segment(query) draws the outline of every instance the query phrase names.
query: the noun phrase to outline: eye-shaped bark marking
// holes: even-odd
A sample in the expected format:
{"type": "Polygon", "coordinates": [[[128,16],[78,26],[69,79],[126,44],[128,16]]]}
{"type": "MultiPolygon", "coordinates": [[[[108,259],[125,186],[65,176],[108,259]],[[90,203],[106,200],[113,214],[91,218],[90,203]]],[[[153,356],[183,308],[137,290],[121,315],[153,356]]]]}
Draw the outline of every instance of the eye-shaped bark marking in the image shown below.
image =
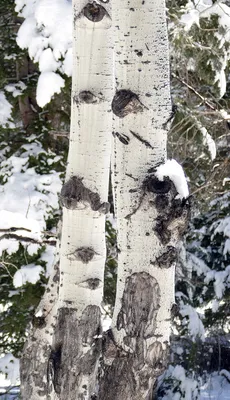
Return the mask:
{"type": "Polygon", "coordinates": [[[112,110],[114,114],[120,118],[124,118],[127,115],[131,113],[135,113],[142,112],[144,108],[137,95],[131,91],[129,90],[121,90],[117,91],[113,99],[112,104],[112,110]]]}
{"type": "Polygon", "coordinates": [[[81,93],[80,91],[78,98],[79,96],[79,101],[83,103],[90,104],[94,104],[98,102],[98,99],[97,98],[92,92],[88,91],[82,91],[81,93]]]}
{"type": "Polygon", "coordinates": [[[83,11],[83,15],[89,20],[93,22],[100,22],[104,17],[107,13],[104,7],[94,1],[93,3],[89,3],[84,7],[83,11]]]}
{"type": "Polygon", "coordinates": [[[103,214],[109,213],[110,205],[108,202],[101,203],[99,194],[92,191],[83,185],[83,178],[78,177],[74,176],[68,180],[63,186],[61,190],[60,199],[63,206],[69,209],[77,209],[79,208],[78,204],[81,203],[85,204],[89,204],[93,211],[98,211],[103,214]]]}
{"type": "Polygon", "coordinates": [[[101,280],[97,278],[91,278],[86,281],[88,285],[88,287],[92,290],[94,290],[98,288],[101,282],[101,280]]]}
{"type": "Polygon", "coordinates": [[[126,145],[128,145],[130,140],[130,139],[127,135],[118,133],[119,132],[113,132],[113,136],[118,138],[120,142],[126,145]]]}
{"type": "Polygon", "coordinates": [[[96,253],[93,248],[89,247],[81,247],[77,249],[74,254],[75,254],[75,257],[80,260],[85,264],[86,264],[93,259],[93,258],[96,253]]]}

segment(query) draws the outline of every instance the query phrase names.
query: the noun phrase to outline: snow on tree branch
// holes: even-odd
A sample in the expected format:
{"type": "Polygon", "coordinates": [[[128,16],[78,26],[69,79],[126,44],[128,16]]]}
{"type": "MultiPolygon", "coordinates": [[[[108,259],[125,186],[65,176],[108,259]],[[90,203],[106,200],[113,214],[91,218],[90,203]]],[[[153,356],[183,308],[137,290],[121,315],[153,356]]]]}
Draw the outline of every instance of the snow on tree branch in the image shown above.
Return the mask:
{"type": "Polygon", "coordinates": [[[15,9],[19,16],[25,18],[18,32],[17,41],[18,45],[23,49],[28,49],[30,58],[39,63],[39,69],[41,73],[38,84],[37,97],[37,103],[42,107],[49,103],[52,97],[55,93],[59,93],[64,84],[64,80],[59,73],[71,76],[72,72],[72,6],[70,1],[66,0],[15,0],[16,5],[15,9]]]}

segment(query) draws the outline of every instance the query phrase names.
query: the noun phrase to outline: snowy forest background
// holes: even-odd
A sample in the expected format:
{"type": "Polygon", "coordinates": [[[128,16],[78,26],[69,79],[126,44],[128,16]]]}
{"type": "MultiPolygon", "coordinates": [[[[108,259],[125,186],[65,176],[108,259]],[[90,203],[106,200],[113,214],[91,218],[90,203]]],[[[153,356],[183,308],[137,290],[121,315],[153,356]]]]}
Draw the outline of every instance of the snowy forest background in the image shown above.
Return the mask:
{"type": "MultiPolygon", "coordinates": [[[[175,158],[185,170],[193,203],[191,221],[181,248],[176,270],[175,300],[170,367],[159,380],[158,400],[230,399],[230,169],[229,149],[230,141],[230,13],[230,2],[215,0],[167,0],[167,6],[171,61],[171,77],[172,93],[175,115],[168,141],[168,158],[175,158]]],[[[0,394],[10,389],[9,399],[19,398],[18,379],[19,360],[29,324],[39,323],[38,318],[34,319],[34,312],[43,293],[55,256],[55,249],[58,233],[58,223],[61,218],[59,195],[64,178],[70,120],[70,100],[72,65],[72,9],[70,0],[0,0],[0,239],[0,367],[1,375],[0,386],[9,385],[0,394]]],[[[116,282],[116,224],[112,209],[106,223],[107,239],[107,254],[104,301],[105,325],[108,325],[114,299],[116,282]]]]}

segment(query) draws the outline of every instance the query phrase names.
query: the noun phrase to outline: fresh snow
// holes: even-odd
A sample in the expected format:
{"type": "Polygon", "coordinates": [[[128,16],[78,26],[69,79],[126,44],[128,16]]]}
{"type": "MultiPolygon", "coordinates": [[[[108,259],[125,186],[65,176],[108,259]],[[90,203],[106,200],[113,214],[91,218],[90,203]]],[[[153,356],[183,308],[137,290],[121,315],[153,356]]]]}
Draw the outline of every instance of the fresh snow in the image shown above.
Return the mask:
{"type": "Polygon", "coordinates": [[[186,5],[183,10],[184,12],[181,16],[180,21],[183,26],[185,31],[189,31],[195,23],[199,28],[200,24],[200,18],[206,18],[210,19],[212,15],[216,15],[218,18],[219,26],[219,30],[218,30],[212,34],[218,39],[218,47],[223,50],[223,55],[218,61],[219,66],[217,67],[214,63],[210,62],[211,65],[215,74],[215,80],[219,87],[219,97],[222,98],[226,91],[226,75],[225,70],[228,62],[230,58],[230,54],[228,48],[226,50],[226,42],[230,42],[230,7],[226,5],[224,1],[219,0],[214,2],[211,0],[196,0],[192,1],[188,1],[186,5]]]}
{"type": "Polygon", "coordinates": [[[174,366],[170,365],[166,371],[159,379],[159,385],[162,384],[163,380],[169,380],[169,382],[174,382],[174,388],[166,390],[166,394],[160,400],[230,400],[230,374],[227,370],[222,370],[218,373],[219,372],[214,372],[206,377],[196,379],[194,375],[188,374],[186,370],[182,366],[178,365],[174,366]]]}
{"type": "Polygon", "coordinates": [[[198,337],[202,340],[206,339],[205,338],[205,329],[200,317],[197,311],[193,307],[188,304],[183,304],[182,300],[181,302],[180,307],[180,313],[184,318],[183,323],[188,326],[187,327],[189,332],[189,336],[194,340],[198,337]]]}
{"type": "Polygon", "coordinates": [[[22,95],[23,91],[28,87],[21,81],[16,82],[18,83],[13,84],[9,84],[4,87],[5,91],[12,93],[13,97],[17,97],[21,95],[22,95]]]}
{"type": "Polygon", "coordinates": [[[163,181],[165,176],[166,177],[170,178],[169,179],[173,181],[174,184],[178,193],[178,197],[181,199],[186,198],[189,196],[189,192],[187,183],[183,169],[180,164],[178,164],[176,160],[172,159],[171,160],[167,160],[165,163],[160,165],[157,169],[155,174],[157,178],[161,181],[163,181]]]}
{"type": "Polygon", "coordinates": [[[40,279],[40,275],[44,272],[44,268],[39,265],[31,264],[27,264],[29,265],[23,266],[19,269],[18,269],[13,278],[13,284],[15,288],[21,287],[22,286],[28,282],[34,284],[40,279]]]}
{"type": "Polygon", "coordinates": [[[55,93],[60,93],[62,88],[64,87],[65,83],[64,79],[58,74],[54,72],[50,72],[46,71],[46,72],[41,73],[38,80],[36,98],[37,98],[37,102],[40,107],[44,107],[47,103],[49,103],[52,97],[55,93]]]}
{"type": "Polygon", "coordinates": [[[64,81],[59,72],[71,77],[72,71],[72,6],[71,1],[65,0],[15,0],[16,5],[15,10],[25,19],[18,31],[17,38],[18,45],[23,49],[27,49],[31,59],[38,63],[41,74],[39,78],[37,93],[37,102],[40,107],[44,107],[49,102],[55,93],[59,93],[64,86],[64,81]]]}
{"type": "Polygon", "coordinates": [[[198,400],[229,400],[230,398],[230,387],[229,372],[224,370],[222,370],[219,374],[215,372],[209,376],[206,382],[201,385],[200,390],[200,396],[199,394],[198,400]]]}
{"type": "MultiPolygon", "coordinates": [[[[36,156],[44,151],[39,142],[34,141],[22,147],[22,153],[17,155],[13,155],[1,162],[1,175],[5,181],[4,185],[0,185],[0,210],[5,211],[5,218],[10,215],[11,221],[15,224],[16,217],[12,213],[20,213],[20,222],[24,224],[22,228],[30,229],[34,232],[38,233],[37,239],[39,239],[39,233],[46,228],[46,220],[54,209],[59,209],[58,197],[58,193],[60,193],[61,187],[60,173],[51,170],[50,173],[42,175],[36,172],[35,167],[27,167],[31,156],[36,156]]],[[[30,232],[26,232],[26,236],[30,236],[30,232]]],[[[9,225],[5,220],[6,226],[8,229],[9,225]]],[[[53,159],[52,153],[50,158],[53,159]]]]}
{"type": "MultiPolygon", "coordinates": [[[[0,186],[0,228],[2,237],[0,243],[0,255],[5,251],[9,254],[15,253],[19,248],[19,242],[26,249],[29,255],[36,254],[43,244],[44,231],[46,230],[46,222],[49,217],[53,218],[54,213],[59,209],[58,195],[60,192],[62,184],[60,177],[60,173],[52,170],[52,163],[58,162],[59,158],[51,152],[45,155],[49,161],[50,172],[45,174],[37,173],[35,167],[29,167],[30,157],[38,157],[44,153],[41,145],[32,134],[31,141],[22,146],[20,151],[6,159],[5,153],[0,151],[1,167],[1,176],[5,183],[0,186]],[[12,232],[13,236],[18,236],[18,239],[14,237],[4,237],[5,234],[8,235],[12,232]],[[24,237],[27,241],[23,241],[24,237]],[[31,239],[31,243],[27,240],[31,239]]],[[[16,272],[14,279],[14,283],[17,288],[23,285],[26,281],[34,283],[38,280],[41,272],[45,273],[42,266],[30,264],[24,266],[16,272]]],[[[55,247],[46,243],[46,247],[40,256],[40,260],[46,262],[46,275],[48,277],[54,260],[55,252],[55,247]]],[[[51,240],[55,239],[51,236],[51,240]]]]}
{"type": "Polygon", "coordinates": [[[19,235],[22,234],[22,235],[26,233],[27,237],[31,237],[40,240],[41,236],[40,228],[39,224],[36,220],[28,218],[21,214],[17,212],[12,212],[4,210],[0,210],[0,229],[3,230],[10,230],[13,226],[13,228],[17,228],[17,230],[13,232],[19,235]]]}
{"type": "Polygon", "coordinates": [[[216,157],[216,146],[215,142],[212,138],[210,134],[208,133],[206,128],[205,127],[201,127],[200,130],[203,136],[203,144],[208,147],[209,152],[210,154],[211,160],[214,160],[216,157]]]}
{"type": "Polygon", "coordinates": [[[0,91],[0,126],[5,127],[6,127],[7,123],[10,127],[12,127],[11,116],[12,106],[7,100],[3,91],[0,91]]]}
{"type": "Polygon", "coordinates": [[[4,386],[15,385],[19,384],[19,359],[15,358],[11,353],[1,356],[0,361],[0,371],[3,375],[0,376],[0,386],[4,386]],[[7,377],[7,380],[5,379],[5,373],[7,377]]]}

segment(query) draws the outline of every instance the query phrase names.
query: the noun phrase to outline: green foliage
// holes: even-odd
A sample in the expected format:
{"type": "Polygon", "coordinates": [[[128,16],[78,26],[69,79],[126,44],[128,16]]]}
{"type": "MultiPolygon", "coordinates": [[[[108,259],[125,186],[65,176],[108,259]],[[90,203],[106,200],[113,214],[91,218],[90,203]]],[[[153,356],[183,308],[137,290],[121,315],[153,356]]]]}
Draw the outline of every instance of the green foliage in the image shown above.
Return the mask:
{"type": "Polygon", "coordinates": [[[10,352],[16,357],[20,356],[25,339],[25,335],[26,329],[44,292],[45,283],[48,281],[43,274],[40,280],[35,284],[27,283],[21,287],[16,289],[13,284],[13,278],[15,273],[22,265],[26,265],[32,263],[36,265],[40,265],[45,267],[45,262],[39,259],[45,248],[41,247],[35,255],[29,255],[25,248],[20,243],[18,251],[10,255],[4,252],[1,259],[0,268],[0,306],[1,310],[0,317],[0,353],[6,353],[10,352]]]}
{"type": "Polygon", "coordinates": [[[215,299],[218,304],[217,310],[211,308],[211,304],[205,311],[204,325],[210,329],[223,329],[226,325],[228,328],[228,317],[230,309],[230,285],[229,280],[230,272],[228,271],[230,263],[229,231],[230,227],[229,212],[230,214],[230,193],[226,193],[212,202],[209,207],[209,211],[194,219],[192,228],[188,236],[188,249],[190,253],[195,255],[200,261],[201,259],[206,267],[204,271],[199,266],[194,268],[192,279],[192,283],[195,289],[193,293],[194,302],[196,306],[200,305],[205,306],[215,299]]]}

